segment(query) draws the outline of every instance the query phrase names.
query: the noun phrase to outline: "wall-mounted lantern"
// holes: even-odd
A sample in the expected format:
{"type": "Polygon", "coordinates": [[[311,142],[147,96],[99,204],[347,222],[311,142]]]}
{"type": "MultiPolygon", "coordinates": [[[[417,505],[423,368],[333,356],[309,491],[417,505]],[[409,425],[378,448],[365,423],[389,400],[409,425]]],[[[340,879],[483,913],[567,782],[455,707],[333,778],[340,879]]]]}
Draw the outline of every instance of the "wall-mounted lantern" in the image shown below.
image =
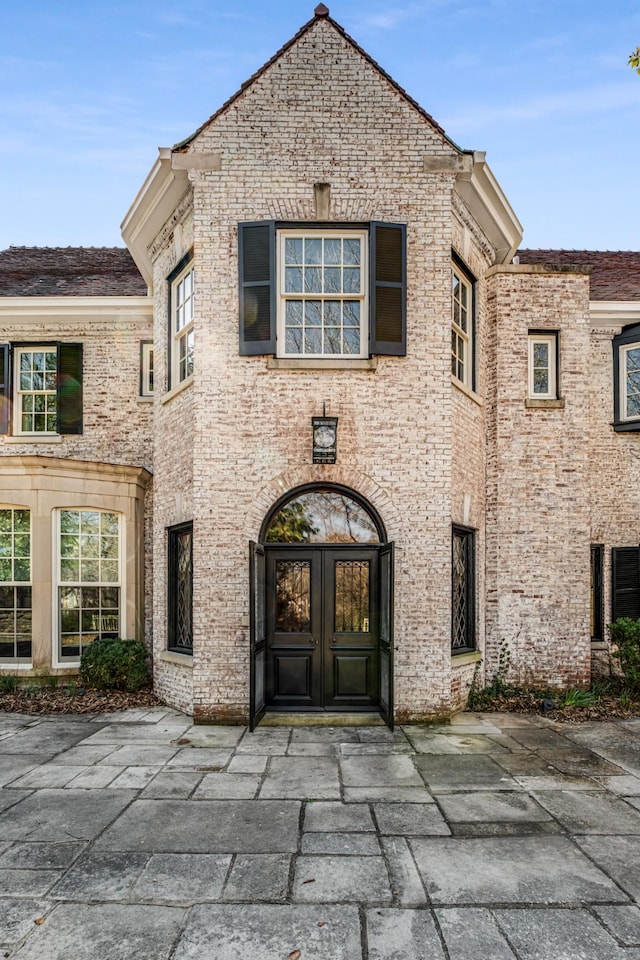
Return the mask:
{"type": "Polygon", "coordinates": [[[338,417],[321,416],[323,417],[312,417],[313,447],[313,463],[328,464],[335,464],[337,455],[337,433],[338,417]]]}

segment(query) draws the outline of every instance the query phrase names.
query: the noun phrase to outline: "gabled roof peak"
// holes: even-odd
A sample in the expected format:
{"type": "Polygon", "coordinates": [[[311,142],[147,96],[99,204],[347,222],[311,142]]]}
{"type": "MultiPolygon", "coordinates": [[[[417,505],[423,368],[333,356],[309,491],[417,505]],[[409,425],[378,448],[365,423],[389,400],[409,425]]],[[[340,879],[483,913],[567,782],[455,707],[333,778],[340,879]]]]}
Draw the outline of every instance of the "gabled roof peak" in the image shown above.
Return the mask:
{"type": "Polygon", "coordinates": [[[288,41],[265,63],[242,84],[239,90],[235,93],[189,137],[174,145],[173,150],[178,152],[186,150],[199,134],[220,116],[260,78],[277,61],[320,21],[327,23],[359,54],[363,57],[394,90],[418,112],[458,153],[462,149],[449,138],[445,131],[423,107],[381,67],[379,63],[364,50],[346,31],[340,24],[330,17],[328,8],[323,2],[316,6],[313,17],[302,26],[292,38],[288,41]]]}

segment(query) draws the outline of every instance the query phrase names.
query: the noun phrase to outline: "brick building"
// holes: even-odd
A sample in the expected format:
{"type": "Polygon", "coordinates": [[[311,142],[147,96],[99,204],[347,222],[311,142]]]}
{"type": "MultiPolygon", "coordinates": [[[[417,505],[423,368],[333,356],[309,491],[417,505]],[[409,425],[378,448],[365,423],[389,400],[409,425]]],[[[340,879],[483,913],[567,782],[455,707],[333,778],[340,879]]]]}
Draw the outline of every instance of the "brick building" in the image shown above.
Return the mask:
{"type": "Polygon", "coordinates": [[[82,648],[98,635],[144,636],[152,649],[158,695],[203,720],[259,719],[263,711],[380,711],[386,718],[420,718],[461,708],[474,673],[491,677],[502,654],[514,679],[544,685],[583,685],[607,657],[605,622],[618,615],[640,616],[640,254],[520,249],[522,228],[481,153],[463,150],[318,6],[313,19],[187,140],[161,153],[122,224],[127,250],[10,248],[0,255],[2,414],[0,450],[0,670],[28,675],[77,671],[82,648]]]}

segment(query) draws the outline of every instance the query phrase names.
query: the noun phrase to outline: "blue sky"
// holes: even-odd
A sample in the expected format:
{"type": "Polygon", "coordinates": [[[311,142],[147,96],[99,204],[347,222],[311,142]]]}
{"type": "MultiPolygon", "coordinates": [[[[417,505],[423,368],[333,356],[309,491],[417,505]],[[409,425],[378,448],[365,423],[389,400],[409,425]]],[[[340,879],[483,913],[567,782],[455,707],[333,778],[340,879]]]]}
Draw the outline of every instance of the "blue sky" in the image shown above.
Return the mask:
{"type": "MultiPolygon", "coordinates": [[[[171,146],[193,132],[203,121],[312,16],[316,0],[277,2],[194,0],[180,4],[166,0],[25,0],[4,5],[0,38],[0,249],[15,245],[121,245],[119,225],[162,146],[171,146]]],[[[332,16],[436,119],[459,146],[486,151],[488,161],[525,228],[524,246],[607,249],[640,249],[640,78],[626,64],[629,53],[640,43],[640,5],[637,0],[421,0],[396,3],[392,0],[326,0],[332,16]]]]}

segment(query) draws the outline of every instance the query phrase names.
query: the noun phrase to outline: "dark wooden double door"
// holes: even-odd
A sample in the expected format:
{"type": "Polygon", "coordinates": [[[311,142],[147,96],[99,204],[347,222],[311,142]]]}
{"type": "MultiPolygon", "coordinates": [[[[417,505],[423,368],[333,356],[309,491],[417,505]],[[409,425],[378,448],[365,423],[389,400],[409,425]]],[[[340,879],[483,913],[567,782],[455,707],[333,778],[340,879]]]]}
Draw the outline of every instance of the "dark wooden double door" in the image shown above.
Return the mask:
{"type": "Polygon", "coordinates": [[[254,604],[254,623],[252,631],[252,720],[257,720],[264,709],[287,711],[359,711],[380,710],[389,722],[391,714],[391,608],[392,546],[293,546],[284,544],[264,547],[254,546],[257,553],[253,560],[254,597],[259,597],[261,581],[264,585],[263,603],[254,604]]]}

